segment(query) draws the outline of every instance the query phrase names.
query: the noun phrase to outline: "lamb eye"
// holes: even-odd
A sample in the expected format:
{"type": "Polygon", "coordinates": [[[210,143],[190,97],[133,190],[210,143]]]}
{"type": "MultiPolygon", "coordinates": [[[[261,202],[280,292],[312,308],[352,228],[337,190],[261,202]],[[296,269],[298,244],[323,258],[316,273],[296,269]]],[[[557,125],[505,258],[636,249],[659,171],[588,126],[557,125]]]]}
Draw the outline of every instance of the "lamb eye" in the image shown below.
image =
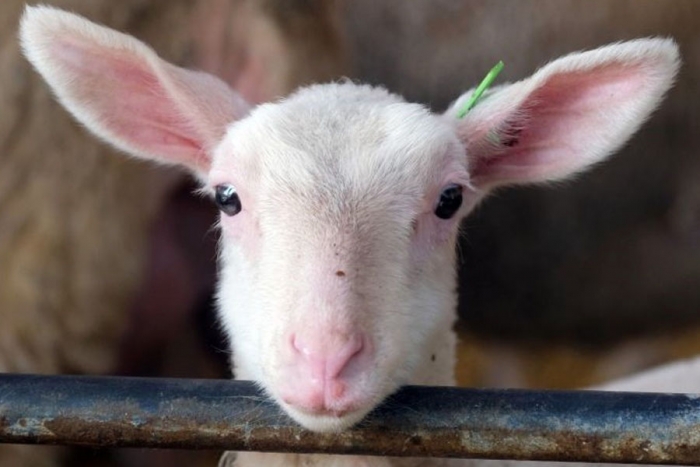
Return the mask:
{"type": "Polygon", "coordinates": [[[218,208],[226,215],[231,216],[238,214],[242,208],[241,202],[234,186],[229,184],[224,184],[215,186],[215,202],[218,208]]]}
{"type": "Polygon", "coordinates": [[[454,184],[446,187],[441,194],[437,205],[433,213],[440,219],[450,219],[459,209],[462,203],[462,194],[463,188],[459,185],[454,184]]]}

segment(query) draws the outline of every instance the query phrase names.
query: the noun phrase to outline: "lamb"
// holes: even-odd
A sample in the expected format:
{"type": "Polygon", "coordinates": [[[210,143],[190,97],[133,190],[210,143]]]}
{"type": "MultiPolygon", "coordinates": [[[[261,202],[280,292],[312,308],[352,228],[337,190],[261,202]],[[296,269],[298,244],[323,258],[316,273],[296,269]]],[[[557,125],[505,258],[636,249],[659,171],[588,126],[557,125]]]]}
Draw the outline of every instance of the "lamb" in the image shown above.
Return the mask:
{"type": "MultiPolygon", "coordinates": [[[[567,56],[548,64],[526,80],[492,89],[464,118],[457,117],[473,91],[467,91],[441,116],[379,88],[347,82],[305,87],[283,101],[254,108],[217,78],[167,64],[142,42],[68,13],[46,7],[29,7],[23,16],[20,36],[25,53],[68,111],[96,135],[133,156],[185,167],[197,177],[221,210],[219,318],[230,340],[236,377],[255,381],[295,420],[312,431],[333,432],[350,428],[403,384],[454,385],[455,247],[459,223],[490,191],[505,185],[563,180],[598,162],[622,145],[653,111],[671,85],[679,65],[678,50],[670,39],[640,39],[567,56]]],[[[400,460],[245,453],[238,456],[237,465],[447,465],[447,461],[400,460]]]]}

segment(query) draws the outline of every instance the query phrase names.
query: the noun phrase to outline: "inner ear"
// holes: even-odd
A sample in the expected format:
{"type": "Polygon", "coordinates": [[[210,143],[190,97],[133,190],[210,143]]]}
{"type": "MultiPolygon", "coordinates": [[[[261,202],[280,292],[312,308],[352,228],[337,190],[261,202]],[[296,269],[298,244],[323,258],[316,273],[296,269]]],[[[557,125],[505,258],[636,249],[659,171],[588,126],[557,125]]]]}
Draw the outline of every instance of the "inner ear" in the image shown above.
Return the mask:
{"type": "Polygon", "coordinates": [[[534,91],[515,114],[513,119],[509,119],[506,126],[506,133],[502,135],[503,145],[510,146],[536,144],[540,147],[545,146],[567,147],[566,142],[571,140],[572,135],[584,132],[581,136],[585,138],[587,129],[591,138],[615,131],[604,127],[609,118],[609,114],[619,112],[632,97],[642,91],[645,83],[637,78],[640,74],[639,65],[620,66],[619,64],[611,64],[580,72],[573,72],[552,75],[534,91]]]}
{"type": "MultiPolygon", "coordinates": [[[[581,72],[556,75],[551,76],[534,91],[498,125],[491,128],[486,137],[489,157],[483,158],[474,166],[473,175],[478,176],[490,167],[504,163],[503,157],[509,158],[512,166],[531,166],[555,162],[561,158],[561,151],[574,150],[570,140],[571,136],[588,127],[592,129],[602,126],[607,118],[604,114],[596,118],[596,113],[602,113],[599,102],[608,99],[609,105],[622,96],[630,96],[641,89],[640,83],[629,80],[631,70],[622,70],[614,65],[581,72]],[[592,72],[596,79],[591,83],[592,72]]],[[[592,130],[588,135],[592,138],[597,137],[592,130]]]]}
{"type": "MultiPolygon", "coordinates": [[[[483,191],[500,185],[539,182],[565,178],[603,159],[623,144],[651,114],[671,85],[679,67],[678,48],[672,40],[653,38],[614,44],[591,51],[572,54],[551,62],[528,79],[496,88],[484,97],[480,103],[456,123],[458,136],[466,148],[472,182],[483,191]]],[[[447,115],[455,119],[456,111],[472,93],[467,93],[448,111],[447,115]]]]}
{"type": "Polygon", "coordinates": [[[25,55],[49,84],[62,104],[83,124],[101,138],[132,155],[185,166],[201,177],[209,170],[211,152],[224,135],[228,124],[248,113],[248,106],[238,94],[214,76],[177,67],[161,60],[151,48],[132,37],[90,22],[78,16],[48,7],[27,7],[20,26],[20,36],[25,55]]]}

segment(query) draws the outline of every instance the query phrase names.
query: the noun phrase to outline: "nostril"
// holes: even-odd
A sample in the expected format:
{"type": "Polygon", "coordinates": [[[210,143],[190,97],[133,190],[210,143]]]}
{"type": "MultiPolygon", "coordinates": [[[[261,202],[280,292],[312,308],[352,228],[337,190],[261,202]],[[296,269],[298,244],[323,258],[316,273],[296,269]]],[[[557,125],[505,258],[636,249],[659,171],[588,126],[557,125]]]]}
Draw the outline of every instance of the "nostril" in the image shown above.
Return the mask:
{"type": "Polygon", "coordinates": [[[313,413],[331,413],[338,415],[350,410],[356,400],[360,381],[359,377],[371,362],[372,344],[365,334],[358,332],[351,333],[317,330],[309,333],[301,332],[289,335],[288,342],[288,351],[293,354],[289,367],[288,385],[280,394],[281,401],[290,406],[313,413]]]}
{"type": "Polygon", "coordinates": [[[364,338],[359,334],[354,334],[336,354],[328,358],[326,364],[326,373],[328,379],[337,379],[346,367],[347,368],[352,361],[361,354],[364,348],[364,338]]]}
{"type": "Polygon", "coordinates": [[[291,335],[291,344],[293,348],[294,349],[299,353],[307,357],[308,357],[310,353],[309,348],[305,345],[300,340],[296,334],[291,335]]]}
{"type": "Polygon", "coordinates": [[[350,351],[350,355],[349,359],[353,358],[362,352],[365,346],[364,340],[363,336],[358,334],[354,336],[351,340],[349,347],[350,351]]]}
{"type": "Polygon", "coordinates": [[[360,333],[355,333],[347,337],[341,337],[337,335],[320,333],[320,336],[304,337],[294,333],[290,338],[290,344],[296,354],[308,365],[312,365],[325,374],[324,378],[334,379],[356,358],[361,355],[366,347],[364,336],[360,333]]]}

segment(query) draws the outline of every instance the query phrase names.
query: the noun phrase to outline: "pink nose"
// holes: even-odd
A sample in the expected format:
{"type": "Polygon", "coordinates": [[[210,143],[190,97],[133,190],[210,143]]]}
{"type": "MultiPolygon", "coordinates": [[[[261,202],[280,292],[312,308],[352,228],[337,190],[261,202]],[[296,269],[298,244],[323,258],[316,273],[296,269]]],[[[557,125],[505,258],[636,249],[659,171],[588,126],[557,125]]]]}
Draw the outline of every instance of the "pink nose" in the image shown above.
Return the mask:
{"type": "Polygon", "coordinates": [[[354,367],[361,366],[361,361],[367,352],[366,339],[361,333],[346,335],[332,333],[328,335],[293,335],[290,341],[293,355],[292,372],[289,376],[293,378],[283,396],[285,402],[299,409],[314,413],[327,413],[342,414],[352,407],[353,397],[347,391],[348,377],[354,367]]]}

